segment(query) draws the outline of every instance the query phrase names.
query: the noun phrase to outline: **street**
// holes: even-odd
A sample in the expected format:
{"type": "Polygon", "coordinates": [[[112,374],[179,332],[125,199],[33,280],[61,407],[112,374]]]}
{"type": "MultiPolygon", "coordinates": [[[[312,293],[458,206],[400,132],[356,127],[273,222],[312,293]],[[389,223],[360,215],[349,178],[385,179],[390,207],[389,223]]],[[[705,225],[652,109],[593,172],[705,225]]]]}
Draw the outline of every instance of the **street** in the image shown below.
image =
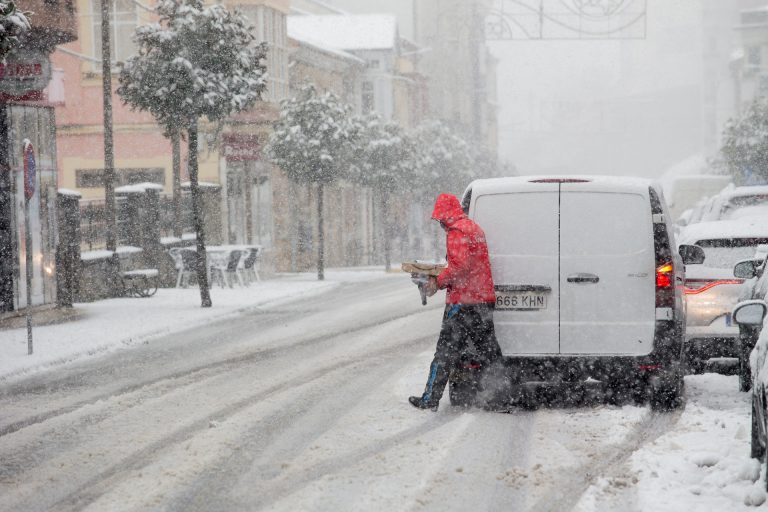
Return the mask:
{"type": "MultiPolygon", "coordinates": [[[[631,454],[673,428],[681,413],[652,414],[648,408],[606,406],[499,413],[451,408],[444,399],[437,414],[412,409],[405,398],[420,392],[441,320],[440,295],[423,309],[414,290],[398,278],[344,284],[324,294],[156,339],[149,343],[0,386],[0,510],[426,510],[474,508],[478,510],[567,510],[585,506],[579,499],[600,478],[624,478],[631,454]]],[[[631,475],[621,495],[621,510],[631,510],[634,497],[631,475]]]]}

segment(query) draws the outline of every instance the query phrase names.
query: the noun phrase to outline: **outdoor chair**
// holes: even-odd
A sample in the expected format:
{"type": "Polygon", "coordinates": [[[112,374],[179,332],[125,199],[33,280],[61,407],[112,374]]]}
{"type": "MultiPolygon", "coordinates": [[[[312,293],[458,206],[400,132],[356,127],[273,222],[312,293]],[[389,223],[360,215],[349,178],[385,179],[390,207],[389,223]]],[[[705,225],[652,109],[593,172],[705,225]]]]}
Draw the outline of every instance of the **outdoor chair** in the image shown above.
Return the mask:
{"type": "Polygon", "coordinates": [[[260,258],[260,249],[257,247],[248,248],[248,253],[242,260],[242,272],[245,277],[245,282],[248,283],[255,281],[260,282],[259,268],[260,258]]]}
{"type": "Polygon", "coordinates": [[[176,288],[189,286],[190,277],[196,276],[197,262],[197,252],[191,249],[177,248],[173,248],[169,252],[174,261],[178,274],[177,273],[176,288]]]}
{"type": "Polygon", "coordinates": [[[244,284],[241,274],[237,271],[244,251],[238,250],[232,250],[229,254],[224,264],[217,263],[210,266],[211,282],[217,281],[223,289],[227,284],[231,289],[233,286],[233,281],[236,279],[242,287],[244,284]]]}

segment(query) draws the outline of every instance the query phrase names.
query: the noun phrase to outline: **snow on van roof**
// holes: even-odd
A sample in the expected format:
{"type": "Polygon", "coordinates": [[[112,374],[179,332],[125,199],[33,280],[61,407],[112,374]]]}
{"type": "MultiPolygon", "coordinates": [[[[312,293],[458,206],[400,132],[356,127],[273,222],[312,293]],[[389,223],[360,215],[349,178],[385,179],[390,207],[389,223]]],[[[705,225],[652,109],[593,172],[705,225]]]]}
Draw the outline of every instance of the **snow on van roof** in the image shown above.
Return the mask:
{"type": "Polygon", "coordinates": [[[473,191],[473,195],[522,191],[533,188],[542,183],[562,181],[567,182],[575,181],[583,183],[580,188],[587,186],[590,190],[603,191],[630,191],[646,193],[653,182],[644,178],[608,176],[578,175],[550,175],[546,176],[530,176],[510,177],[475,180],[470,185],[473,191]]]}
{"type": "Polygon", "coordinates": [[[687,226],[682,232],[679,237],[680,243],[691,244],[701,240],[727,239],[730,238],[768,238],[768,224],[765,217],[761,216],[752,216],[750,217],[744,217],[734,220],[723,220],[703,222],[687,226]]]}

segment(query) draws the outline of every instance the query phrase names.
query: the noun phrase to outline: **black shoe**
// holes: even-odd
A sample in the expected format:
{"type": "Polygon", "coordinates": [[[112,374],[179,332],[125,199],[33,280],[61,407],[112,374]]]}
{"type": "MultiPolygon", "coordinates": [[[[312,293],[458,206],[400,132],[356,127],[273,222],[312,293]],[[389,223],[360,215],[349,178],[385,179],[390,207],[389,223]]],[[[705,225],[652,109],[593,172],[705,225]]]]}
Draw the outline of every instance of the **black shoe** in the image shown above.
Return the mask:
{"type": "Polygon", "coordinates": [[[421,397],[411,396],[408,401],[415,407],[419,409],[430,409],[433,411],[437,411],[438,407],[438,403],[434,403],[428,402],[423,401],[421,397]]]}

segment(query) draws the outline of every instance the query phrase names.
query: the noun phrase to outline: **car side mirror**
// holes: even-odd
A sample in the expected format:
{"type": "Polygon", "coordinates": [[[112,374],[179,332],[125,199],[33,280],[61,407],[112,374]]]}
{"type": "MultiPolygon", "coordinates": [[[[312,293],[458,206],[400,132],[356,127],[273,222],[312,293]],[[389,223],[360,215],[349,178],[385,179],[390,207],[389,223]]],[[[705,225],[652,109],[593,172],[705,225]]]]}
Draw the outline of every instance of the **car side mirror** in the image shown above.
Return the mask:
{"type": "Polygon", "coordinates": [[[694,245],[680,245],[678,251],[683,261],[683,263],[687,265],[692,264],[700,264],[704,263],[706,257],[704,251],[700,246],[694,245]]]}
{"type": "Polygon", "coordinates": [[[761,326],[768,310],[768,304],[761,300],[749,300],[738,303],[733,311],[733,320],[740,325],[753,326],[761,326]]]}
{"type": "Polygon", "coordinates": [[[745,279],[751,279],[757,276],[757,266],[755,260],[744,260],[737,263],[734,268],[734,276],[738,278],[745,279]]]}

